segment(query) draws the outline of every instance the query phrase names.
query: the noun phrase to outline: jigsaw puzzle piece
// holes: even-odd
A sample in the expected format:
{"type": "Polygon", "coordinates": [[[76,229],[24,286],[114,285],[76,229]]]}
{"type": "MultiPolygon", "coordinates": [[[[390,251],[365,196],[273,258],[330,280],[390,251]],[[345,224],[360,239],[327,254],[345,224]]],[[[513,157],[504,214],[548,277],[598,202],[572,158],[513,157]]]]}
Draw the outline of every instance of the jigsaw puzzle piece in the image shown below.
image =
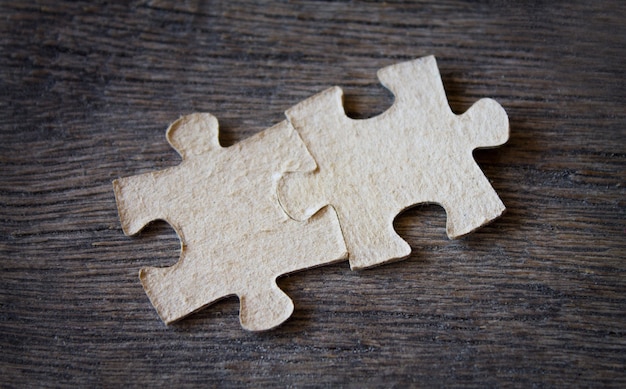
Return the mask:
{"type": "Polygon", "coordinates": [[[176,231],[181,241],[180,259],[175,265],[163,268],[150,267],[140,270],[140,278],[147,294],[164,322],[171,323],[213,302],[230,295],[237,295],[240,300],[240,322],[245,329],[256,331],[270,329],[280,324],[290,316],[293,310],[293,302],[276,284],[276,278],[281,275],[345,259],[347,253],[336,214],[329,210],[319,213],[305,222],[294,221],[283,212],[276,196],[278,178],[287,170],[308,170],[316,166],[299,137],[287,121],[281,123],[231,147],[223,148],[218,143],[218,120],[208,114],[194,114],[182,118],[170,126],[167,134],[168,140],[184,159],[180,165],[164,170],[116,180],[114,186],[122,226],[126,234],[134,234],[152,220],[161,219],[167,221],[176,231]]]}
{"type": "Polygon", "coordinates": [[[344,114],[341,88],[331,88],[300,103],[286,112],[288,119],[299,133],[317,164],[315,171],[285,174],[278,187],[279,200],[286,212],[297,220],[304,220],[326,205],[331,205],[337,212],[348,249],[351,267],[356,270],[404,258],[410,254],[410,246],[396,234],[393,228],[393,219],[405,209],[419,203],[440,203],[447,212],[447,234],[451,239],[466,234],[499,216],[506,209],[471,155],[474,148],[501,146],[508,138],[508,118],[501,106],[493,100],[483,98],[462,115],[455,115],[448,105],[435,59],[431,56],[381,69],[378,73],[381,83],[393,92],[396,98],[394,104],[378,117],[355,121],[344,114]]]}
{"type": "MultiPolygon", "coordinates": [[[[366,260],[372,263],[379,264],[406,257],[412,252],[409,244],[396,233],[393,227],[393,220],[400,211],[396,205],[396,199],[390,198],[393,194],[380,191],[375,195],[362,189],[366,184],[358,181],[362,178],[357,172],[354,176],[336,175],[333,170],[329,171],[324,170],[324,165],[320,163],[320,169],[310,174],[286,174],[279,184],[279,196],[281,204],[287,213],[296,220],[305,220],[328,208],[333,208],[337,213],[348,250],[351,269],[363,268],[359,264],[366,260]]],[[[372,181],[385,181],[384,174],[372,173],[368,178],[372,181]]],[[[326,138],[329,143],[337,142],[339,145],[344,140],[333,135],[326,138]]],[[[324,153],[316,153],[315,158],[320,161],[327,160],[328,155],[324,153]]],[[[350,169],[359,169],[358,164],[350,165],[350,169]]],[[[371,190],[379,190],[380,186],[372,186],[371,190]]],[[[336,164],[342,167],[346,164],[336,164]]]]}

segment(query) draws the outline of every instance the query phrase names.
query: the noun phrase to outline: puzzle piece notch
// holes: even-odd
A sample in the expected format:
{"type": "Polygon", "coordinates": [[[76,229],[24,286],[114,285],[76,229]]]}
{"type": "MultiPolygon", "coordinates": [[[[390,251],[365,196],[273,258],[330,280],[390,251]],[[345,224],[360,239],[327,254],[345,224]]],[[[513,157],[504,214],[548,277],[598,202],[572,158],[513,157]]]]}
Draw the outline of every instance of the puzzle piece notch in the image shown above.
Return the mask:
{"type": "Polygon", "coordinates": [[[279,200],[286,212],[297,220],[305,220],[326,205],[331,205],[337,212],[348,249],[351,268],[361,269],[404,258],[411,253],[410,246],[394,231],[393,222],[398,213],[418,203],[440,203],[447,213],[447,233],[450,238],[462,236],[501,215],[505,207],[474,160],[472,150],[479,147],[497,147],[508,140],[508,118],[501,106],[491,99],[481,99],[462,115],[455,115],[449,108],[434,56],[382,68],[378,73],[379,79],[396,97],[394,104],[379,116],[358,121],[347,117],[343,108],[341,88],[331,88],[298,104],[286,112],[288,119],[299,133],[319,167],[314,172],[286,174],[279,184],[279,200]]]}
{"type": "Polygon", "coordinates": [[[135,234],[152,220],[161,219],[167,221],[176,231],[181,241],[180,259],[175,265],[163,268],[151,267],[141,269],[140,278],[146,292],[163,321],[168,324],[228,295],[237,295],[240,300],[240,322],[245,329],[256,331],[270,329],[280,324],[290,316],[293,310],[293,302],[276,284],[276,278],[284,274],[345,259],[347,254],[337,217],[330,209],[303,223],[295,221],[285,215],[278,203],[276,195],[277,179],[287,170],[311,170],[315,164],[298,136],[289,123],[285,121],[231,147],[223,148],[218,143],[218,120],[210,114],[193,114],[182,118],[171,125],[167,132],[167,139],[184,159],[179,165],[163,170],[115,180],[113,184],[123,229],[126,234],[135,234]]]}
{"type": "Polygon", "coordinates": [[[197,113],[182,117],[178,120],[171,124],[166,133],[166,138],[169,144],[180,154],[183,159],[194,156],[203,154],[212,150],[218,150],[222,148],[219,142],[219,124],[217,118],[211,114],[207,113],[197,113]],[[203,137],[197,135],[204,133],[203,137]]]}

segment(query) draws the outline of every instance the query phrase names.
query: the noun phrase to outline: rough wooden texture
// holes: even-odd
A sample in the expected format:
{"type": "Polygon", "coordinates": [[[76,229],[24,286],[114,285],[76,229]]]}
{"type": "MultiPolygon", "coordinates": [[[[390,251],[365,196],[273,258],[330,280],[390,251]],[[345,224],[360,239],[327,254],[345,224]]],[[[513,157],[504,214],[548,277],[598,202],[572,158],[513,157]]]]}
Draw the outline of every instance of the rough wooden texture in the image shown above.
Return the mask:
{"type": "Polygon", "coordinates": [[[391,386],[626,386],[626,84],[624,80],[626,13],[624,2],[453,2],[414,3],[296,2],[131,2],[28,2],[7,0],[0,3],[1,86],[0,201],[2,205],[0,231],[0,374],[3,386],[182,386],[292,385],[391,386]],[[475,152],[476,159],[507,207],[505,216],[463,239],[450,242],[445,236],[445,214],[440,206],[419,206],[397,217],[395,227],[414,250],[408,260],[360,272],[350,271],[347,261],[278,279],[278,286],[296,301],[295,315],[277,329],[261,334],[247,333],[237,324],[238,301],[229,298],[171,327],[162,325],[136,277],[141,267],[173,264],[180,248],[175,233],[165,223],[154,223],[135,239],[122,235],[110,182],[115,178],[178,165],[180,158],[163,140],[164,124],[190,112],[210,112],[220,118],[223,145],[231,145],[283,120],[284,109],[334,84],[344,87],[348,114],[359,119],[380,114],[393,102],[374,76],[377,68],[430,54],[435,54],[453,111],[462,113],[481,97],[493,97],[507,110],[511,126],[510,141],[501,148],[475,152]]]}

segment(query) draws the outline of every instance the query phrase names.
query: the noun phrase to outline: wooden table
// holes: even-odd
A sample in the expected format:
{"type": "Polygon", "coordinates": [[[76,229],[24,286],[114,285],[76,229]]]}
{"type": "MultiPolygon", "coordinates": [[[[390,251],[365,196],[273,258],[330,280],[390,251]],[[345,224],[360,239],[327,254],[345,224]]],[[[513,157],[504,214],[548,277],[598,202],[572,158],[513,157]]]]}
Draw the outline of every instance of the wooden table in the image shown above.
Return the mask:
{"type": "Polygon", "coordinates": [[[81,2],[0,2],[1,82],[0,233],[0,374],[3,387],[56,386],[84,387],[149,386],[336,386],[359,387],[455,386],[462,387],[521,386],[626,386],[626,82],[626,7],[624,2],[462,2],[404,3],[201,1],[81,2]],[[475,152],[475,157],[509,210],[502,218],[463,239],[451,241],[445,237],[445,212],[437,205],[420,205],[398,216],[395,227],[414,249],[407,260],[364,271],[350,271],[347,261],[279,278],[279,286],[295,300],[294,316],[276,330],[252,334],[239,328],[237,298],[227,298],[169,327],[162,324],[136,277],[140,267],[175,264],[179,249],[178,237],[165,222],[155,222],[134,239],[121,233],[111,180],[175,165],[181,160],[163,138],[167,125],[185,113],[210,112],[220,119],[223,145],[229,146],[282,120],[285,109],[330,86],[340,85],[346,93],[345,107],[352,118],[371,117],[385,110],[394,100],[375,78],[377,68],[431,54],[436,55],[452,110],[460,114],[482,97],[496,98],[510,116],[511,140],[502,148],[475,152]]]}

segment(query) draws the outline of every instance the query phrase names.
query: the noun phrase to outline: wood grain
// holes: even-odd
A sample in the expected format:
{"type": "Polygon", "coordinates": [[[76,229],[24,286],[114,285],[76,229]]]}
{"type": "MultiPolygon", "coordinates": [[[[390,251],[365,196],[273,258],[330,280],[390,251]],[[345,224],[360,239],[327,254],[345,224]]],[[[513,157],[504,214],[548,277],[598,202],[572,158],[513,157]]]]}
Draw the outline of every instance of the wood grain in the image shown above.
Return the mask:
{"type": "Polygon", "coordinates": [[[531,386],[626,386],[626,83],[626,6],[620,1],[584,2],[310,2],[196,1],[74,2],[52,1],[24,2],[7,0],[0,3],[0,125],[0,202],[1,206],[0,241],[0,376],[5,387],[42,386],[84,387],[143,386],[449,386],[456,387],[531,386]],[[439,206],[418,206],[398,217],[395,227],[414,249],[408,260],[360,272],[350,272],[347,262],[290,275],[278,282],[296,304],[294,316],[278,329],[257,335],[243,331],[237,321],[238,301],[230,297],[173,326],[164,327],[142,290],[137,274],[140,267],[174,264],[178,255],[178,238],[165,223],[155,222],[137,238],[126,238],[120,229],[111,180],[175,165],[181,161],[163,138],[168,124],[187,112],[212,112],[221,122],[222,144],[231,145],[283,119],[283,110],[332,85],[344,87],[348,114],[360,118],[377,115],[392,103],[392,96],[379,85],[374,74],[381,67],[430,54],[436,56],[452,109],[460,114],[481,97],[493,97],[508,110],[512,139],[501,149],[475,152],[476,158],[509,210],[501,219],[463,239],[450,242],[445,236],[445,214],[439,206]]]}

